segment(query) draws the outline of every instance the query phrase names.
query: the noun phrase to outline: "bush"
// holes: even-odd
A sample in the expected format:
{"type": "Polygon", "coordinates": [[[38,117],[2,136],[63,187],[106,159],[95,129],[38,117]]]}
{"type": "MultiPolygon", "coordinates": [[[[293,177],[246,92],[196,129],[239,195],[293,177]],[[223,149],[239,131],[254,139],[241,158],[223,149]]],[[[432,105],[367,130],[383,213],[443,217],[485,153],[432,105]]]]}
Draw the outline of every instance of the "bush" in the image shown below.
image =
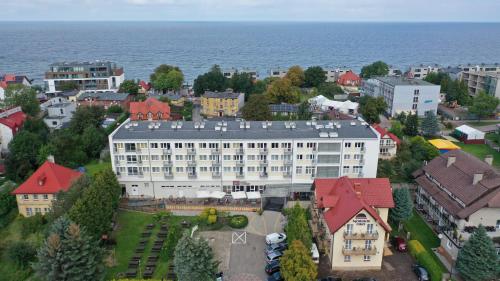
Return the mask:
{"type": "Polygon", "coordinates": [[[417,240],[411,240],[408,242],[408,246],[410,254],[415,258],[421,253],[426,251],[422,244],[417,240]]]}
{"type": "Polygon", "coordinates": [[[114,105],[110,106],[107,110],[107,113],[122,113],[123,111],[122,107],[118,105],[114,105]]]}
{"type": "Polygon", "coordinates": [[[26,266],[35,259],[36,255],[36,248],[29,243],[23,241],[19,241],[13,243],[8,246],[7,251],[7,257],[14,263],[22,267],[26,266]]]}
{"type": "Polygon", "coordinates": [[[232,216],[229,222],[229,224],[232,228],[236,228],[240,229],[246,227],[248,224],[248,218],[244,215],[235,215],[233,216],[232,216]]]}
{"type": "Polygon", "coordinates": [[[435,261],[430,252],[425,251],[421,252],[417,255],[417,260],[419,264],[425,268],[428,272],[431,280],[441,280],[442,276],[442,271],[439,265],[435,261]]]}
{"type": "Polygon", "coordinates": [[[156,222],[164,221],[168,219],[172,214],[170,211],[161,211],[153,215],[153,220],[156,222]]]}
{"type": "Polygon", "coordinates": [[[210,208],[209,210],[209,214],[212,215],[216,215],[217,213],[216,209],[214,208],[210,208]]]}
{"type": "Polygon", "coordinates": [[[27,237],[30,234],[42,231],[44,227],[44,226],[47,222],[45,218],[40,214],[36,214],[36,215],[29,217],[24,218],[24,216],[21,220],[21,234],[23,238],[27,237]]]}
{"type": "Polygon", "coordinates": [[[207,223],[211,225],[211,224],[215,224],[217,221],[217,215],[213,214],[211,214],[208,216],[207,223]]]}
{"type": "Polygon", "coordinates": [[[182,236],[182,232],[180,226],[178,225],[173,225],[169,228],[167,237],[164,245],[162,248],[161,256],[165,259],[169,259],[173,257],[173,254],[178,241],[182,236]]]}

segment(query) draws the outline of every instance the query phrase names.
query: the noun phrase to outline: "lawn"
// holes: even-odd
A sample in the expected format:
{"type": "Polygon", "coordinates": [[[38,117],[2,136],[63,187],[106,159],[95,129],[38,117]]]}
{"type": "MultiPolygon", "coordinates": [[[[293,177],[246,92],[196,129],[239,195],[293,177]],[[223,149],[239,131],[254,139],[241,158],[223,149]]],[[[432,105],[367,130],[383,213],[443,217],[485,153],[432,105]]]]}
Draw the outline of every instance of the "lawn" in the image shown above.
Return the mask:
{"type": "Polygon", "coordinates": [[[462,149],[462,150],[471,154],[475,156],[481,160],[485,160],[484,159],[486,155],[493,155],[493,165],[497,167],[500,167],[500,152],[498,152],[489,147],[488,145],[484,144],[471,144],[457,143],[462,149]]]}
{"type": "Polygon", "coordinates": [[[99,164],[98,160],[94,160],[89,163],[90,164],[85,165],[85,168],[88,174],[92,176],[96,174],[98,172],[103,170],[107,168],[111,168],[111,162],[100,162],[99,164]]]}
{"type": "Polygon", "coordinates": [[[476,126],[476,127],[492,125],[497,124],[499,124],[500,122],[499,120],[486,120],[482,121],[475,121],[467,122],[466,124],[470,126],[476,126]]]}

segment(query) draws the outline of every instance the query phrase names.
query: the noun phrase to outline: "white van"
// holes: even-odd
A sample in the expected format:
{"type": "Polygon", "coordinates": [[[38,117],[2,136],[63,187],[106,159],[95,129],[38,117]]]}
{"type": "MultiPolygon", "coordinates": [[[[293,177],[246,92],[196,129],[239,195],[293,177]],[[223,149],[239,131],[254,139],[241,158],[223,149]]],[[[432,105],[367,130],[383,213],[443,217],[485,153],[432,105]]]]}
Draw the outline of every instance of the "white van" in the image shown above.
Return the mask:
{"type": "Polygon", "coordinates": [[[316,244],[314,243],[312,243],[311,250],[312,259],[314,263],[319,264],[319,259],[320,257],[318,249],[316,244]]]}

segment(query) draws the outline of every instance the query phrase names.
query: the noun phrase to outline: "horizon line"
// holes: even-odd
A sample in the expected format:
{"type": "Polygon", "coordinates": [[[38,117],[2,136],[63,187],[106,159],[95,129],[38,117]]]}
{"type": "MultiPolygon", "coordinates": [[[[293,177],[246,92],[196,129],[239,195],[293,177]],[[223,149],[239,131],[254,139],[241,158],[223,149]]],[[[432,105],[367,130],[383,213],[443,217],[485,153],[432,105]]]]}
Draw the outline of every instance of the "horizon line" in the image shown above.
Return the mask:
{"type": "Polygon", "coordinates": [[[125,20],[121,19],[99,20],[77,20],[55,19],[18,20],[4,20],[0,19],[0,22],[9,23],[9,22],[13,23],[46,22],[48,23],[53,22],[71,22],[75,23],[84,22],[148,22],[155,23],[153,22],[180,23],[376,23],[412,23],[416,24],[421,23],[465,23],[469,24],[500,23],[500,20],[496,21],[456,21],[452,20],[448,21],[431,20],[425,21],[416,21],[394,20],[347,20],[343,21],[315,20],[139,20],[129,19],[125,20]]]}

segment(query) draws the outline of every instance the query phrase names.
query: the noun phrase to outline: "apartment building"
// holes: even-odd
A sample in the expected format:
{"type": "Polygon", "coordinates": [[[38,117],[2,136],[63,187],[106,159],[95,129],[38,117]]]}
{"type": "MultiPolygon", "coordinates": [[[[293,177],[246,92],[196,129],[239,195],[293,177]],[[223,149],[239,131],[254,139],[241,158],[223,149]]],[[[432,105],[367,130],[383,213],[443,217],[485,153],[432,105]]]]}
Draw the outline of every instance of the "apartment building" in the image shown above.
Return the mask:
{"type": "Polygon", "coordinates": [[[463,72],[461,75],[461,80],[467,84],[468,88],[469,95],[475,96],[480,93],[478,92],[485,91],[487,94],[500,98],[500,72],[489,72],[481,71],[477,72],[463,72]]]}
{"type": "Polygon", "coordinates": [[[153,97],[150,97],[143,101],[130,102],[130,119],[134,121],[147,120],[169,120],[171,116],[171,110],[169,104],[161,101],[153,97]]]}
{"type": "Polygon", "coordinates": [[[230,68],[228,69],[224,69],[222,72],[224,77],[228,78],[229,79],[233,77],[235,73],[246,73],[250,74],[253,79],[255,80],[259,79],[259,75],[257,71],[253,69],[250,69],[244,68],[240,70],[239,70],[235,68],[230,68]]]}
{"type": "Polygon", "coordinates": [[[474,229],[481,224],[486,228],[488,235],[494,240],[497,252],[500,256],[500,172],[491,166],[493,159],[490,155],[484,162],[461,150],[452,150],[437,157],[414,173],[418,187],[416,195],[416,207],[434,227],[440,234],[441,246],[446,252],[449,259],[456,260],[459,250],[470,236],[474,229]]]}
{"type": "Polygon", "coordinates": [[[45,79],[44,79],[46,91],[49,93],[61,92],[60,85],[69,82],[75,82],[77,85],[79,90],[106,91],[112,90],[117,91],[121,83],[125,80],[123,68],[117,67],[115,63],[100,61],[93,62],[62,62],[51,64],[49,69],[45,74],[45,79]]]}
{"type": "Polygon", "coordinates": [[[377,77],[361,81],[362,85],[361,94],[376,97],[383,97],[388,106],[386,112],[389,116],[393,117],[402,112],[414,114],[416,113],[420,116],[425,116],[426,112],[431,111],[436,114],[438,105],[440,101],[440,86],[418,79],[410,79],[402,77],[377,77]]]}
{"type": "Polygon", "coordinates": [[[244,105],[245,93],[236,93],[231,90],[227,90],[223,92],[217,92],[207,91],[202,95],[201,100],[201,114],[208,117],[213,117],[236,116],[241,109],[244,105]]]}
{"type": "Polygon", "coordinates": [[[100,106],[105,108],[103,109],[107,109],[112,106],[120,106],[124,111],[128,111],[130,103],[133,97],[127,93],[119,93],[112,91],[87,91],[80,94],[77,98],[77,102],[78,106],[100,106]]]}
{"type": "Polygon", "coordinates": [[[284,78],[286,75],[288,71],[288,69],[278,68],[273,69],[269,70],[269,77],[280,78],[284,78]]]}
{"type": "Polygon", "coordinates": [[[388,221],[388,215],[389,209],[394,207],[391,187],[388,178],[373,178],[353,179],[346,177],[335,179],[315,179],[313,184],[314,194],[312,201],[312,229],[320,248],[325,252],[329,259],[333,270],[377,270],[381,269],[385,245],[391,231],[388,221]]]}
{"type": "Polygon", "coordinates": [[[342,67],[344,68],[325,68],[326,82],[337,82],[337,81],[340,77],[350,71],[352,70],[346,67],[342,67]]]}
{"type": "Polygon", "coordinates": [[[176,197],[196,198],[198,192],[224,192],[229,196],[233,192],[261,192],[264,197],[284,197],[293,193],[310,193],[311,184],[316,177],[327,178],[336,178],[341,176],[358,177],[376,177],[379,146],[378,134],[365,122],[353,120],[351,121],[277,121],[273,122],[247,121],[211,121],[199,122],[159,121],[155,122],[141,121],[126,121],[110,135],[109,139],[113,169],[128,196],[141,196],[161,198],[176,197]]]}
{"type": "Polygon", "coordinates": [[[0,75],[0,100],[4,100],[5,98],[5,91],[9,85],[19,84],[30,87],[31,85],[32,80],[28,79],[27,77],[23,75],[6,74],[4,75],[0,75]]]}
{"type": "Polygon", "coordinates": [[[47,115],[44,119],[44,121],[49,128],[54,129],[59,129],[67,125],[71,120],[76,109],[76,103],[71,102],[64,98],[60,98],[62,102],[56,102],[51,104],[46,107],[47,115]]]}
{"type": "Polygon", "coordinates": [[[426,78],[429,73],[438,73],[440,69],[440,66],[436,65],[431,65],[427,66],[420,64],[422,65],[416,66],[410,66],[407,76],[410,78],[418,79],[422,79],[426,78]]]}

